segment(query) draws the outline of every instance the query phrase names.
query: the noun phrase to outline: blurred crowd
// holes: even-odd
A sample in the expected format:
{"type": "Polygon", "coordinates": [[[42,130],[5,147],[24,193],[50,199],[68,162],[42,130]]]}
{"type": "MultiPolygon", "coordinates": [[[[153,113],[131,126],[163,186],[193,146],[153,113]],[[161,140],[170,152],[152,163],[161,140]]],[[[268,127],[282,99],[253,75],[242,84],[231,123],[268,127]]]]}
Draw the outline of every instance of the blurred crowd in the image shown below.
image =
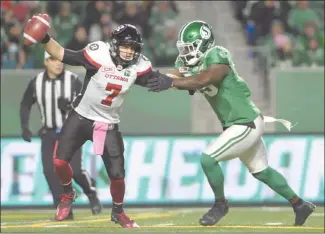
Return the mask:
{"type": "Polygon", "coordinates": [[[236,11],[236,18],[241,22],[248,44],[256,47],[259,52],[254,54],[263,55],[267,60],[268,66],[274,67],[277,66],[304,66],[308,67],[315,66],[324,66],[324,1],[308,1],[304,0],[294,1],[283,1],[268,0],[264,1],[234,1],[233,5],[236,11]]]}
{"type": "Polygon", "coordinates": [[[44,59],[44,50],[42,45],[34,45],[30,47],[23,46],[22,33],[27,20],[35,13],[46,13],[50,15],[52,26],[50,33],[61,45],[69,49],[75,50],[79,50],[83,48],[90,42],[98,40],[106,41],[110,39],[110,34],[118,24],[130,23],[136,26],[142,32],[144,45],[143,52],[152,62],[156,66],[168,66],[173,64],[178,54],[176,43],[177,33],[174,21],[178,14],[178,10],[174,1],[1,1],[1,68],[8,69],[17,69],[42,68],[44,59]]]}

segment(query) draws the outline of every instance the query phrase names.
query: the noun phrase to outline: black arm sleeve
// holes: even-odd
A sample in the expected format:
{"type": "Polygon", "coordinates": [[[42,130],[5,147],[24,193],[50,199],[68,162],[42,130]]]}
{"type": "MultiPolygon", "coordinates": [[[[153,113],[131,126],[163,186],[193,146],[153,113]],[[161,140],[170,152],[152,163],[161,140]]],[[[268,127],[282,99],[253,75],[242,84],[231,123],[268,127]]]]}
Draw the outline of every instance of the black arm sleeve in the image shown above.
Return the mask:
{"type": "Polygon", "coordinates": [[[21,128],[29,128],[29,121],[30,113],[32,105],[36,102],[35,82],[36,78],[32,79],[34,80],[31,80],[28,86],[23,95],[23,97],[20,104],[20,114],[21,128]]]}
{"type": "Polygon", "coordinates": [[[64,49],[64,54],[62,62],[69,65],[74,66],[82,66],[86,68],[87,70],[96,69],[98,69],[90,63],[87,59],[84,54],[84,51],[82,50],[75,51],[67,49],[64,49]]]}
{"type": "Polygon", "coordinates": [[[157,71],[153,70],[151,70],[151,71],[142,75],[138,76],[135,82],[135,84],[143,87],[147,87],[146,86],[148,82],[148,79],[155,77],[158,77],[162,75],[162,74],[157,71]]]}

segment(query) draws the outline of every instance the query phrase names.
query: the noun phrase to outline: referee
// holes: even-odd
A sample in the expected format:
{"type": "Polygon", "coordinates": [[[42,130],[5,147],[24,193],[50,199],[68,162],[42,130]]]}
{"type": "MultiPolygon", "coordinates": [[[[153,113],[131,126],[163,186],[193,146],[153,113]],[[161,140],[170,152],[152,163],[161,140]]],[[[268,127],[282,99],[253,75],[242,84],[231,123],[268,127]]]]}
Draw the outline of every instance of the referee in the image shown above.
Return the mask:
{"type": "MultiPolygon", "coordinates": [[[[38,133],[41,139],[41,147],[43,172],[52,194],[55,208],[60,204],[60,198],[63,193],[63,188],[54,172],[53,159],[53,153],[57,136],[71,108],[71,103],[74,98],[81,90],[82,84],[77,75],[64,69],[63,63],[51,57],[45,52],[44,64],[46,69],[31,80],[23,96],[20,106],[20,116],[22,132],[22,137],[25,141],[30,142],[32,133],[29,128],[29,123],[30,111],[33,104],[37,103],[41,114],[42,126],[38,133]]],[[[73,158],[71,165],[74,173],[73,178],[80,186],[88,197],[91,207],[92,213],[97,214],[101,212],[102,207],[99,201],[94,185],[94,181],[85,170],[82,169],[81,162],[81,149],[79,149],[73,158]]],[[[67,219],[73,219],[72,211],[67,219]]]]}

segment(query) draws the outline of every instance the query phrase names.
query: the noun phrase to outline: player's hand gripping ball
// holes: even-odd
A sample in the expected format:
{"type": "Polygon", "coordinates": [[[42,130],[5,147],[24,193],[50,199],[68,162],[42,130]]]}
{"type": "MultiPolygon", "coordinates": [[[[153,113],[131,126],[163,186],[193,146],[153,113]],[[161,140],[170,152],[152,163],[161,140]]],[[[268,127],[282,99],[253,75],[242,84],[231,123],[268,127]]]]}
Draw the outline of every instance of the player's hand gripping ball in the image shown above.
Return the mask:
{"type": "Polygon", "coordinates": [[[50,24],[50,17],[46,14],[36,14],[38,15],[33,15],[33,16],[28,22],[24,30],[24,35],[23,33],[24,39],[24,44],[28,46],[30,46],[34,44],[36,44],[42,41],[47,33],[48,33],[48,29],[51,27],[50,24]]]}

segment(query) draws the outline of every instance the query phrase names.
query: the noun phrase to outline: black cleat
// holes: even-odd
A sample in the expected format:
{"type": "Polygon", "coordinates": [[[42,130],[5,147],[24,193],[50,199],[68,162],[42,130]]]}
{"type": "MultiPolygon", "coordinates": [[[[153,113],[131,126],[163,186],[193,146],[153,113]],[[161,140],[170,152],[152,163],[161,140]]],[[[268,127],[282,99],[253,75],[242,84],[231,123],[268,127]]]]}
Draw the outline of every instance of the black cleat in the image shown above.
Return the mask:
{"type": "Polygon", "coordinates": [[[223,217],[227,214],[229,210],[229,206],[227,202],[227,201],[225,202],[216,202],[210,210],[205,214],[203,216],[199,221],[201,226],[211,226],[217,224],[221,219],[223,217]]]}
{"type": "Polygon", "coordinates": [[[302,201],[302,204],[299,205],[293,208],[295,213],[295,226],[302,226],[305,222],[306,220],[315,209],[316,207],[315,205],[311,203],[306,201],[302,201]]]}
{"type": "Polygon", "coordinates": [[[96,191],[93,192],[89,194],[86,194],[89,200],[90,206],[91,206],[91,210],[93,215],[96,215],[102,212],[102,206],[98,198],[96,191]]]}

